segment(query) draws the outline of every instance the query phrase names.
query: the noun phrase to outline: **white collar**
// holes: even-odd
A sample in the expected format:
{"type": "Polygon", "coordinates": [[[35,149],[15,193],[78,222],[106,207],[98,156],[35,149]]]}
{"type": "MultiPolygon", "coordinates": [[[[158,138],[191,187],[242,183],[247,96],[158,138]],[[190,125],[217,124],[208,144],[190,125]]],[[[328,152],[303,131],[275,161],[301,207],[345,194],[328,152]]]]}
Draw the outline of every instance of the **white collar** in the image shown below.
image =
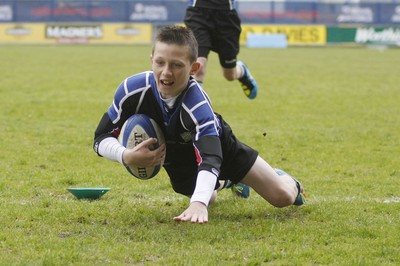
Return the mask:
{"type": "Polygon", "coordinates": [[[173,108],[177,98],[180,96],[178,94],[177,96],[165,99],[161,97],[161,100],[166,104],[169,109],[172,109],[173,108]]]}

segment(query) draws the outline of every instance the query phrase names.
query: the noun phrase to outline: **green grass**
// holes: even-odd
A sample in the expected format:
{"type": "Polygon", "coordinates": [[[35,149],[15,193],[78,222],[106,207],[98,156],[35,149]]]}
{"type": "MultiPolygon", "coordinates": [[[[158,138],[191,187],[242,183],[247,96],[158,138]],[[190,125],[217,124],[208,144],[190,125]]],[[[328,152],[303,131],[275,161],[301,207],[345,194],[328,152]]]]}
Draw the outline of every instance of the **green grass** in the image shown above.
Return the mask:
{"type": "Polygon", "coordinates": [[[188,199],[173,193],[164,170],[154,180],[142,181],[132,178],[122,166],[98,157],[92,150],[93,133],[101,116],[111,102],[116,87],[128,75],[149,69],[150,46],[67,46],[0,46],[0,82],[1,126],[0,135],[2,146],[0,153],[0,251],[0,265],[399,265],[400,175],[400,77],[399,73],[400,49],[389,49],[384,51],[356,48],[332,48],[242,49],[239,57],[249,65],[260,86],[258,98],[252,101],[246,99],[238,84],[223,80],[216,56],[211,55],[205,86],[216,110],[224,115],[240,139],[259,150],[260,154],[273,166],[284,169],[302,181],[309,195],[307,206],[276,209],[253,193],[249,200],[234,199],[229,190],[221,192],[217,203],[209,209],[210,222],[206,225],[173,222],[171,218],[187,208],[188,199]],[[112,188],[99,201],[77,201],[65,188],[86,186],[112,188]]]}

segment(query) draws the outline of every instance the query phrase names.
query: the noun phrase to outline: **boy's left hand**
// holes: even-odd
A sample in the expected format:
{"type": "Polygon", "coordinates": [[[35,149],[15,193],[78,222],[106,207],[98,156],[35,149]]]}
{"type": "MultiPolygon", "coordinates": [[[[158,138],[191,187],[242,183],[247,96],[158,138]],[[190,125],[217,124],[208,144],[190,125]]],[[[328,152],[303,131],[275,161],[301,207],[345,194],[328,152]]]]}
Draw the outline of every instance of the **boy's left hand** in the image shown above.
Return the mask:
{"type": "Polygon", "coordinates": [[[204,204],[200,202],[192,202],[188,208],[181,214],[178,216],[173,218],[173,220],[183,222],[191,221],[193,223],[197,223],[201,224],[209,222],[208,221],[208,213],[207,206],[204,204]]]}

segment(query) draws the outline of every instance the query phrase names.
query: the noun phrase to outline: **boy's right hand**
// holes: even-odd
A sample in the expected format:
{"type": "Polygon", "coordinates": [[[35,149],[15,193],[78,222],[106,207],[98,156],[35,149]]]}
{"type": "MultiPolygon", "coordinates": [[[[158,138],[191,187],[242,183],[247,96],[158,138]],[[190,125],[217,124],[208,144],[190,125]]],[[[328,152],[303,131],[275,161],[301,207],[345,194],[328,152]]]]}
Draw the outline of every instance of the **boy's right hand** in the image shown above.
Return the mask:
{"type": "Polygon", "coordinates": [[[204,203],[195,201],[191,203],[187,209],[182,213],[179,216],[173,217],[173,220],[180,222],[188,222],[201,224],[208,223],[208,211],[207,207],[204,203]]]}
{"type": "Polygon", "coordinates": [[[159,165],[164,161],[166,152],[166,148],[165,144],[160,145],[157,149],[152,149],[152,146],[157,143],[157,138],[150,138],[143,141],[132,149],[126,149],[123,153],[123,161],[126,165],[130,166],[132,165],[140,167],[153,167],[159,165]]]}

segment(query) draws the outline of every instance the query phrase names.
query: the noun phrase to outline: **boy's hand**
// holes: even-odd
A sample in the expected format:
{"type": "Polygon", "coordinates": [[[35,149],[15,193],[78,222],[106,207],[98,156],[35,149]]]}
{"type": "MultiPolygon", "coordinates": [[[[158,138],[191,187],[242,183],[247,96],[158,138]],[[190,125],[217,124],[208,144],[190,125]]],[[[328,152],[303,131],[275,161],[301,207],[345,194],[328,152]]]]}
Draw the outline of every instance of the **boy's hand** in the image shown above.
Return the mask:
{"type": "Polygon", "coordinates": [[[208,221],[208,213],[207,206],[204,204],[200,202],[192,202],[190,205],[183,213],[178,216],[173,218],[173,220],[181,222],[185,222],[189,221],[193,223],[197,223],[201,224],[209,222],[208,221]]]}
{"type": "Polygon", "coordinates": [[[166,148],[165,144],[160,145],[160,147],[156,149],[153,149],[152,146],[157,143],[157,139],[153,138],[148,138],[150,139],[145,140],[133,148],[131,149],[126,149],[123,154],[123,160],[126,165],[133,165],[143,167],[150,167],[160,165],[164,160],[166,152],[166,148]]]}

